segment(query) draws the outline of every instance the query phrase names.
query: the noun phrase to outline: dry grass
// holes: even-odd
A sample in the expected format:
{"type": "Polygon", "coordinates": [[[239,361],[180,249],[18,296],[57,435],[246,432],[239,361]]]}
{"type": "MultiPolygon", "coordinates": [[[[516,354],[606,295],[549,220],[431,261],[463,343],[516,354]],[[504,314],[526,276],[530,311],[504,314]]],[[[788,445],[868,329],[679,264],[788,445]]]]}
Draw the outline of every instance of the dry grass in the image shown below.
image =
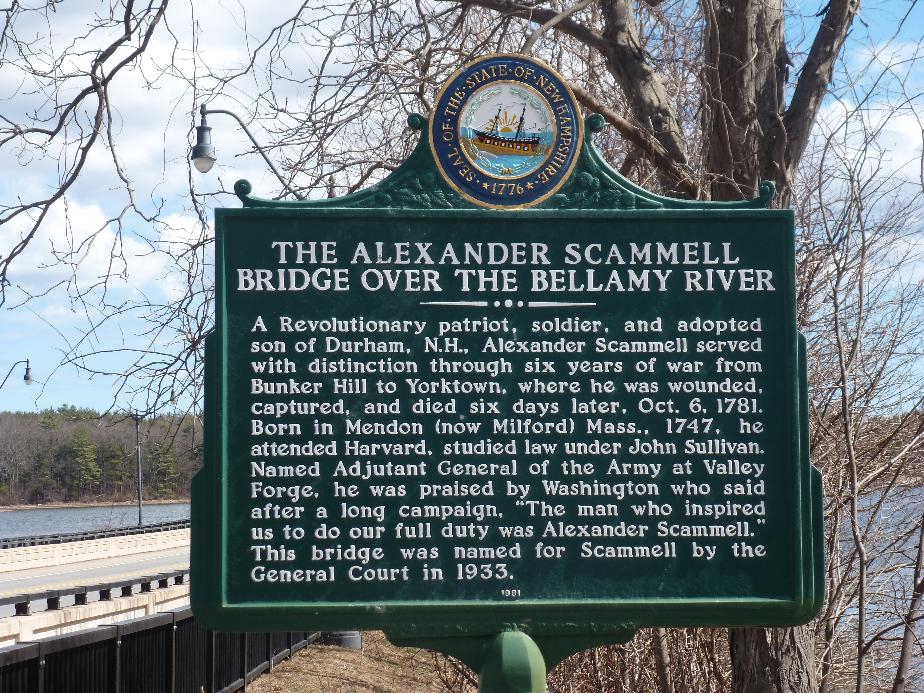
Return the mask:
{"type": "Polygon", "coordinates": [[[426,650],[395,647],[388,642],[381,632],[364,632],[362,651],[345,649],[338,647],[312,645],[299,652],[291,659],[276,666],[273,671],[260,677],[247,687],[249,692],[261,693],[444,693],[445,689],[440,681],[434,654],[426,650]]]}

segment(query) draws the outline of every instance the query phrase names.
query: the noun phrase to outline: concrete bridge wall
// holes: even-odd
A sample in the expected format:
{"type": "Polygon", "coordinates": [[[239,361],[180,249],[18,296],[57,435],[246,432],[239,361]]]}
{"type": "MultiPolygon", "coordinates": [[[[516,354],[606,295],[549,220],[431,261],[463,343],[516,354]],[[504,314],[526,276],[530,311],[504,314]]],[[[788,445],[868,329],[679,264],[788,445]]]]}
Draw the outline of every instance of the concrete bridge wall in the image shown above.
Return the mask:
{"type": "Polygon", "coordinates": [[[102,625],[107,625],[152,615],[156,613],[186,608],[189,604],[189,584],[183,584],[158,589],[125,597],[114,597],[110,600],[90,603],[86,605],[63,607],[59,609],[22,616],[0,619],[0,649],[19,643],[75,632],[102,625]]]}
{"type": "Polygon", "coordinates": [[[82,541],[4,549],[0,550],[0,573],[56,566],[64,564],[103,559],[118,556],[124,556],[147,552],[189,546],[190,529],[179,529],[159,532],[144,533],[82,541]]]}

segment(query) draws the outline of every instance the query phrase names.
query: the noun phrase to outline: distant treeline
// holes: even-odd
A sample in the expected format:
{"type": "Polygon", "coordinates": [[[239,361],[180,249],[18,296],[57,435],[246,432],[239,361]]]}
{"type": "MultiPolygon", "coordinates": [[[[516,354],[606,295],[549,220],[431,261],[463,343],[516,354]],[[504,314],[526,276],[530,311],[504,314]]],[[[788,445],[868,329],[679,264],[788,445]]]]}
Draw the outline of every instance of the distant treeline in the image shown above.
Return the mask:
{"type": "MultiPolygon", "coordinates": [[[[0,412],[0,504],[34,504],[51,502],[127,500],[135,496],[136,461],[135,454],[135,421],[124,414],[103,414],[90,409],[63,406],[36,413],[0,412]]],[[[142,419],[140,425],[144,498],[188,498],[190,479],[201,464],[201,427],[192,416],[160,416],[153,419],[142,419]]]]}

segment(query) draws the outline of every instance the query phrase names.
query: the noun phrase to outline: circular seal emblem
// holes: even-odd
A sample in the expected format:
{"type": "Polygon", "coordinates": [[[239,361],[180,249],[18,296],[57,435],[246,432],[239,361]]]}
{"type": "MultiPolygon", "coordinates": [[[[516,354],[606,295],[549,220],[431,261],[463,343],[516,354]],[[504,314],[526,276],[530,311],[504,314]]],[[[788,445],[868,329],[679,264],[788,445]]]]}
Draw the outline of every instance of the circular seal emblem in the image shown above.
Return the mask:
{"type": "Polygon", "coordinates": [[[540,61],[520,55],[498,54],[480,59],[461,68],[447,82],[439,93],[430,117],[430,141],[434,159],[447,183],[469,201],[490,208],[522,208],[536,205],[555,193],[568,177],[577,161],[582,141],[583,127],[575,98],[565,81],[551,68],[540,61]]]}

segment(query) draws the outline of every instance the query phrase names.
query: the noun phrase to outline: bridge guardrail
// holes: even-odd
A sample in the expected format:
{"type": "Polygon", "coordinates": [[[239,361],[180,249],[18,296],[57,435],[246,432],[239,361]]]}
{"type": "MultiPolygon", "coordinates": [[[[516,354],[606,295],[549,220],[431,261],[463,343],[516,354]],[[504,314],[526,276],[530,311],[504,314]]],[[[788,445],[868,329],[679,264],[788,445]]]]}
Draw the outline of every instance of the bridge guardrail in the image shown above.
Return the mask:
{"type": "Polygon", "coordinates": [[[179,520],[170,522],[83,532],[53,534],[33,537],[16,537],[0,539],[0,550],[6,549],[81,541],[156,532],[190,528],[190,520],[179,520]]]}
{"type": "Polygon", "coordinates": [[[171,581],[176,585],[184,584],[188,578],[189,569],[175,571],[167,572],[115,581],[109,581],[60,589],[26,593],[0,598],[0,606],[15,604],[15,616],[27,616],[31,614],[31,606],[34,601],[46,600],[48,611],[61,609],[61,597],[74,596],[76,605],[87,605],[87,594],[99,591],[99,601],[108,601],[114,596],[130,597],[134,586],[139,585],[141,593],[151,592],[155,585],[160,588],[167,588],[171,581]],[[120,595],[113,595],[116,590],[120,591],[120,595]]]}
{"type": "Polygon", "coordinates": [[[196,621],[188,608],[85,631],[17,645],[0,651],[0,689],[5,693],[153,693],[231,693],[240,690],[260,674],[314,641],[318,634],[304,631],[275,633],[220,633],[204,629],[196,621]]]}

